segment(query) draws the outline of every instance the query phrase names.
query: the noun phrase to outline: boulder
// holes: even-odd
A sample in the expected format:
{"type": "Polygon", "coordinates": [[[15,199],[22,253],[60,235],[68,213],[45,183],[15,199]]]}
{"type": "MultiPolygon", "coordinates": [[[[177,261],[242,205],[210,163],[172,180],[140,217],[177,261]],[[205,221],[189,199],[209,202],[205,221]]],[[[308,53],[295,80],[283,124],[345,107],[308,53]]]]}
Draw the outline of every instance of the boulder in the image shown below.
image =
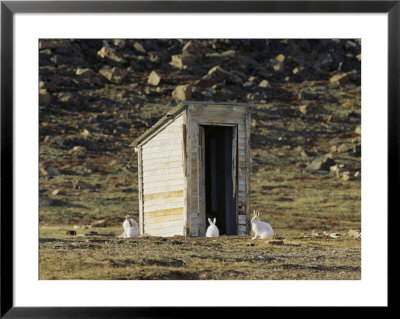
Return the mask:
{"type": "Polygon", "coordinates": [[[114,61],[118,63],[124,63],[127,61],[123,58],[122,58],[116,50],[110,47],[106,46],[102,47],[97,53],[97,55],[104,59],[106,58],[110,60],[114,61]]]}
{"type": "Polygon", "coordinates": [[[56,168],[50,165],[44,163],[40,163],[39,168],[41,173],[46,176],[57,176],[61,175],[60,171],[56,168]]]}
{"type": "Polygon", "coordinates": [[[359,231],[353,230],[352,229],[348,231],[348,236],[355,238],[357,238],[357,239],[361,237],[361,233],[359,231]]]}
{"type": "Polygon", "coordinates": [[[176,100],[179,101],[190,100],[191,98],[192,93],[192,89],[191,85],[187,84],[188,85],[180,85],[176,87],[172,93],[172,97],[176,100]]]}
{"type": "Polygon", "coordinates": [[[139,42],[135,41],[133,45],[134,49],[138,52],[142,53],[146,53],[146,51],[142,44],[139,42]]]}
{"type": "Polygon", "coordinates": [[[270,85],[269,81],[265,79],[261,81],[258,86],[261,88],[268,88],[270,85]]]}
{"type": "Polygon", "coordinates": [[[196,56],[192,55],[184,55],[180,54],[182,55],[173,55],[171,58],[171,60],[170,65],[171,65],[180,69],[182,69],[186,67],[187,65],[191,65],[197,60],[196,56]]]}
{"type": "Polygon", "coordinates": [[[346,181],[350,180],[350,172],[348,171],[344,171],[341,177],[342,177],[342,180],[346,181]]]}
{"type": "Polygon", "coordinates": [[[182,54],[185,55],[191,55],[200,56],[201,54],[201,49],[202,47],[198,40],[191,40],[187,42],[182,49],[182,54]]]}
{"type": "Polygon", "coordinates": [[[79,105],[81,101],[80,96],[76,94],[69,92],[61,92],[57,94],[57,102],[61,103],[65,105],[72,106],[79,105]]]}
{"type": "Polygon", "coordinates": [[[117,67],[109,68],[111,67],[103,67],[99,72],[101,75],[105,77],[108,81],[113,83],[118,84],[122,83],[125,78],[127,75],[127,71],[117,67]]]}
{"type": "Polygon", "coordinates": [[[148,77],[148,84],[155,86],[156,86],[160,83],[161,79],[161,78],[160,74],[155,71],[152,71],[148,77]]]}
{"type": "Polygon", "coordinates": [[[80,76],[91,77],[96,75],[96,74],[92,69],[88,68],[77,68],[75,72],[75,74],[80,76]]]}
{"type": "Polygon", "coordinates": [[[270,59],[267,65],[267,66],[271,68],[275,71],[278,72],[284,72],[284,63],[276,59],[270,59]]]}
{"type": "Polygon", "coordinates": [[[195,82],[196,85],[202,87],[210,87],[218,83],[225,81],[225,83],[227,83],[237,85],[242,85],[243,81],[240,77],[232,73],[225,70],[221,67],[220,66],[216,66],[209,70],[209,71],[206,75],[202,77],[202,79],[195,82]]]}
{"type": "Polygon", "coordinates": [[[317,170],[329,171],[331,166],[335,165],[335,161],[329,156],[331,155],[324,155],[319,157],[318,157],[311,162],[306,168],[307,171],[319,171],[317,170]]]}

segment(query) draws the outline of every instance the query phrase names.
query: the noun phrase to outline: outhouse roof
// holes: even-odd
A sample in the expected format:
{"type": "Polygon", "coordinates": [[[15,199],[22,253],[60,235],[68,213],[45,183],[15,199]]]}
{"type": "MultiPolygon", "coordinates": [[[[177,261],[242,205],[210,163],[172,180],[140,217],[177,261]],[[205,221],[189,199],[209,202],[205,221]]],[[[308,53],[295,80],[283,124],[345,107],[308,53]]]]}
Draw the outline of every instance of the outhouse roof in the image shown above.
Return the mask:
{"type": "Polygon", "coordinates": [[[209,106],[226,105],[238,106],[243,107],[247,107],[249,108],[258,106],[256,104],[252,104],[232,102],[225,102],[203,101],[183,101],[169,111],[157,122],[153,126],[147,130],[130,144],[131,147],[135,147],[145,140],[146,138],[155,133],[166,125],[170,121],[185,110],[188,106],[193,105],[205,105],[209,106]]]}

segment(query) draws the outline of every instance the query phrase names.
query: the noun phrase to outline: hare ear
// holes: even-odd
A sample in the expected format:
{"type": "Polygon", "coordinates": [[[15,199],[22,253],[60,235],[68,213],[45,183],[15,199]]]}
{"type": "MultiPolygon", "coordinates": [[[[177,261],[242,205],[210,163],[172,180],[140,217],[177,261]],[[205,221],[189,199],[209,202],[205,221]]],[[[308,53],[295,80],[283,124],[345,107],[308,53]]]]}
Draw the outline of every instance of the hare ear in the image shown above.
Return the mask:
{"type": "Polygon", "coordinates": [[[209,217],[208,220],[211,225],[212,223],[212,221],[209,217]]]}
{"type": "Polygon", "coordinates": [[[216,222],[216,218],[213,219],[213,223],[215,226],[216,222]]]}
{"type": "Polygon", "coordinates": [[[257,214],[255,210],[253,210],[254,216],[258,215],[257,214]]]}

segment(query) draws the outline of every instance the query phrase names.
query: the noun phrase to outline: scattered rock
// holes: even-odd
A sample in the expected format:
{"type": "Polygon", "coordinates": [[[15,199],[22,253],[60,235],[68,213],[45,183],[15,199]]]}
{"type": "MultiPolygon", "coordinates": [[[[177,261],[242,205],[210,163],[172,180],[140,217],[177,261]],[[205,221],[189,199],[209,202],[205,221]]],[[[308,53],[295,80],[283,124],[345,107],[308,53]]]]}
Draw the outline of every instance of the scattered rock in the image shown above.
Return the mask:
{"type": "Polygon", "coordinates": [[[277,61],[281,63],[285,62],[285,56],[282,54],[280,54],[276,56],[275,59],[277,61]]]}
{"type": "Polygon", "coordinates": [[[349,230],[348,232],[348,236],[356,238],[360,238],[361,237],[361,233],[355,230],[349,230]]]}
{"type": "Polygon", "coordinates": [[[90,163],[85,162],[83,165],[84,171],[90,174],[94,172],[95,170],[96,172],[96,166],[90,163]]]}
{"type": "Polygon", "coordinates": [[[354,134],[361,135],[361,125],[357,125],[354,132],[356,133],[354,134]]]}
{"type": "Polygon", "coordinates": [[[307,114],[307,110],[308,106],[306,105],[303,105],[299,106],[299,111],[304,114],[307,114]]]}
{"type": "Polygon", "coordinates": [[[176,100],[179,101],[190,100],[192,95],[192,89],[191,85],[180,85],[176,87],[172,93],[172,97],[176,100]]]}
{"type": "Polygon", "coordinates": [[[57,94],[57,102],[61,103],[68,106],[76,106],[80,104],[81,102],[79,95],[69,92],[61,92],[57,94]]]}
{"type": "Polygon", "coordinates": [[[261,81],[258,86],[261,88],[268,88],[270,85],[269,81],[265,79],[261,81]]]}
{"type": "Polygon", "coordinates": [[[254,82],[248,81],[244,83],[243,82],[243,87],[246,88],[250,87],[254,84],[252,83],[254,82]]]}
{"type": "Polygon", "coordinates": [[[60,171],[56,168],[50,165],[43,164],[41,163],[39,167],[41,173],[46,176],[57,176],[61,175],[60,171]]]}
{"type": "Polygon", "coordinates": [[[142,53],[146,53],[146,51],[142,44],[136,41],[135,41],[133,45],[134,49],[138,52],[142,53]]]}
{"type": "Polygon", "coordinates": [[[279,72],[284,72],[284,63],[276,59],[272,59],[268,62],[267,66],[273,69],[274,71],[279,72]]]}
{"type": "Polygon", "coordinates": [[[345,182],[346,181],[350,180],[350,172],[348,171],[344,171],[342,174],[342,178],[345,182]]]}
{"type": "Polygon", "coordinates": [[[87,152],[86,148],[82,146],[75,146],[67,152],[69,152],[69,153],[77,155],[85,155],[87,152]]]}
{"type": "Polygon", "coordinates": [[[123,82],[123,81],[127,75],[127,71],[117,67],[109,68],[111,67],[104,67],[98,72],[103,76],[109,81],[113,83],[119,84],[123,82]]]}
{"type": "Polygon", "coordinates": [[[330,78],[329,81],[333,84],[339,84],[341,85],[347,83],[351,81],[354,81],[354,77],[352,73],[338,73],[330,78]]]}
{"type": "Polygon", "coordinates": [[[337,152],[342,153],[348,152],[348,151],[352,150],[353,146],[352,148],[352,145],[346,144],[339,144],[341,145],[337,146],[337,152]]]}
{"type": "Polygon", "coordinates": [[[53,190],[51,194],[55,196],[57,195],[61,195],[61,190],[60,189],[57,189],[53,190]]]}
{"type": "Polygon", "coordinates": [[[125,63],[126,61],[125,59],[120,56],[116,50],[110,47],[106,46],[102,47],[97,53],[97,55],[104,59],[105,58],[106,58],[119,63],[125,63]]]}
{"type": "Polygon", "coordinates": [[[76,235],[76,231],[74,230],[68,230],[67,232],[66,230],[66,235],[70,235],[75,236],[76,235]]]}
{"type": "Polygon", "coordinates": [[[225,70],[221,67],[220,66],[216,66],[211,69],[208,72],[201,80],[195,82],[196,86],[205,87],[210,87],[218,83],[223,82],[226,84],[242,85],[243,81],[240,77],[232,73],[225,70]]]}
{"type": "Polygon", "coordinates": [[[83,129],[83,131],[81,133],[82,136],[86,138],[90,136],[91,134],[87,129],[83,129]]]}
{"type": "Polygon", "coordinates": [[[331,155],[323,155],[325,156],[321,156],[313,160],[306,168],[307,171],[316,171],[320,170],[329,171],[331,166],[332,166],[336,163],[335,162],[330,156],[331,155]]]}
{"type": "Polygon", "coordinates": [[[148,84],[155,86],[156,86],[160,83],[161,79],[160,73],[159,75],[156,71],[152,71],[149,76],[148,79],[148,84]]]}
{"type": "Polygon", "coordinates": [[[201,45],[198,41],[194,40],[189,40],[182,49],[182,53],[183,55],[192,56],[200,56],[201,54],[201,50],[202,46],[201,45]]]}
{"type": "Polygon", "coordinates": [[[170,65],[177,67],[177,68],[182,69],[189,65],[192,65],[197,60],[196,56],[192,55],[173,55],[171,58],[171,59],[170,65]]]}
{"type": "Polygon", "coordinates": [[[75,72],[75,74],[80,76],[91,77],[96,76],[96,74],[92,69],[88,68],[77,68],[75,72]]]}

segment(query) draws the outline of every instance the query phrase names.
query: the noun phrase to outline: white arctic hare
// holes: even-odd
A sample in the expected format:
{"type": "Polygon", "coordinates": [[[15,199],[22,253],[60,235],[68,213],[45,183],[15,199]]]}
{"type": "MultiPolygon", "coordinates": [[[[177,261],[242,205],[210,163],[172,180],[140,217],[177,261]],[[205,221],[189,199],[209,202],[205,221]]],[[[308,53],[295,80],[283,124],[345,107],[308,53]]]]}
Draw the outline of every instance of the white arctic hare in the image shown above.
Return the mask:
{"type": "Polygon", "coordinates": [[[135,220],[128,215],[127,215],[125,220],[123,223],[124,232],[118,237],[122,238],[130,238],[138,236],[138,226],[135,220]]]}
{"type": "Polygon", "coordinates": [[[251,221],[252,229],[256,236],[252,237],[252,240],[259,238],[262,239],[272,239],[274,235],[274,233],[273,229],[269,223],[263,222],[259,220],[259,212],[253,210],[254,214],[254,216],[251,221]]]}
{"type": "Polygon", "coordinates": [[[207,237],[219,237],[219,231],[216,225],[216,218],[212,221],[209,217],[208,220],[210,224],[207,229],[206,236],[207,237]]]}

